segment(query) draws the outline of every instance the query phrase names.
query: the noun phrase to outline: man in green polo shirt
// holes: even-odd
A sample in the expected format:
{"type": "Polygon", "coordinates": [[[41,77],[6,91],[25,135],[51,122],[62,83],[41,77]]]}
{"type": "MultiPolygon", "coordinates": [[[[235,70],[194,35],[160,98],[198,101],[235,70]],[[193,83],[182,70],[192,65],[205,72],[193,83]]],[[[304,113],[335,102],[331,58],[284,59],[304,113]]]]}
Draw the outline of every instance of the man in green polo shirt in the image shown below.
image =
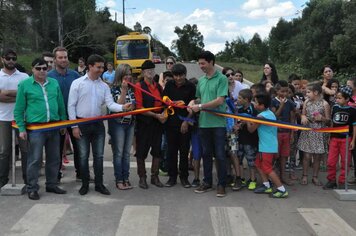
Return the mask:
{"type": "Polygon", "coordinates": [[[39,198],[38,192],[39,188],[38,183],[39,171],[41,164],[41,159],[44,146],[46,153],[46,164],[45,168],[46,176],[46,192],[52,192],[58,194],[64,194],[67,192],[59,188],[57,178],[60,162],[60,136],[59,129],[41,132],[26,132],[26,125],[31,124],[45,123],[62,120],[66,120],[66,113],[62,94],[58,82],[54,79],[47,77],[47,72],[48,66],[46,61],[40,58],[36,58],[32,63],[32,69],[33,75],[19,83],[14,112],[14,117],[20,132],[19,137],[24,140],[28,140],[29,144],[27,166],[27,189],[29,199],[38,200],[39,198]]]}
{"type": "MultiPolygon", "coordinates": [[[[212,179],[213,155],[218,163],[218,170],[217,197],[225,197],[226,173],[226,158],[225,149],[226,127],[226,121],[224,117],[220,117],[210,113],[202,111],[199,118],[199,133],[202,145],[202,152],[204,172],[204,179],[200,187],[194,191],[197,193],[203,193],[212,189],[212,179]]],[[[198,112],[204,109],[210,109],[225,112],[226,108],[225,98],[228,94],[228,79],[219,71],[214,68],[215,60],[215,56],[209,51],[203,51],[199,56],[198,60],[200,68],[206,75],[199,79],[196,91],[196,95],[197,99],[190,102],[188,111],[198,112]]]]}

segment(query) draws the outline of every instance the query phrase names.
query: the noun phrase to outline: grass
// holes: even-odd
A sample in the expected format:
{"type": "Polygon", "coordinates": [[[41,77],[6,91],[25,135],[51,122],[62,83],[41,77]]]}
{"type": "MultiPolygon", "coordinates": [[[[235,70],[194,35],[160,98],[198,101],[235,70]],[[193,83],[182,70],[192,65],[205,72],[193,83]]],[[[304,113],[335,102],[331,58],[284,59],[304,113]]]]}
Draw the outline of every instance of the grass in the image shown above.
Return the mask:
{"type": "MultiPolygon", "coordinates": [[[[30,72],[32,67],[31,65],[32,61],[36,58],[41,57],[42,53],[32,53],[30,54],[22,54],[18,55],[18,60],[17,62],[23,66],[26,70],[26,72],[30,72]]],[[[74,69],[77,65],[78,64],[74,63],[70,62],[70,64],[69,68],[74,69]]]]}
{"type": "MultiPolygon", "coordinates": [[[[250,81],[254,83],[258,83],[261,79],[263,71],[263,65],[256,65],[241,63],[233,63],[221,62],[217,62],[217,64],[223,67],[230,67],[234,69],[238,69],[243,72],[244,76],[245,79],[250,81]]],[[[289,73],[285,71],[279,70],[278,69],[278,65],[276,65],[278,74],[280,80],[287,80],[288,78],[289,73]]]]}

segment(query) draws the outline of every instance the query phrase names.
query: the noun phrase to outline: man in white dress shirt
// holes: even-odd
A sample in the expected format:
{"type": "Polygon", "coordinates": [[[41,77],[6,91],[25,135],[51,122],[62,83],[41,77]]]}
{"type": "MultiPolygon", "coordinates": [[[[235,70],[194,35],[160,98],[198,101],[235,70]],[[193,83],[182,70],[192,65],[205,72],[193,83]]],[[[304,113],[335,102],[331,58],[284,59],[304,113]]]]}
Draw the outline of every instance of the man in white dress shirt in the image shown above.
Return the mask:
{"type": "MultiPolygon", "coordinates": [[[[131,109],[131,104],[122,105],[115,103],[112,97],[109,86],[101,80],[100,75],[103,73],[105,60],[100,56],[95,54],[88,57],[87,63],[89,67],[87,74],[73,81],[70,89],[68,101],[68,114],[70,120],[93,117],[101,115],[101,109],[102,105],[106,105],[110,111],[117,112],[126,111],[131,109]]],[[[103,184],[103,158],[105,139],[105,128],[102,121],[98,121],[96,122],[72,127],[73,135],[77,140],[80,162],[80,172],[82,176],[82,185],[79,191],[80,196],[88,193],[89,189],[89,166],[88,162],[90,150],[90,144],[92,147],[94,163],[95,185],[95,191],[99,192],[106,195],[110,195],[109,191],[103,184]]]]}
{"type": "MultiPolygon", "coordinates": [[[[9,180],[9,176],[10,162],[12,154],[12,130],[11,123],[14,118],[14,114],[13,114],[15,103],[18,85],[24,79],[28,78],[28,75],[24,73],[18,71],[15,66],[17,60],[17,56],[16,52],[11,49],[6,49],[3,53],[1,59],[2,63],[5,67],[0,70],[0,190],[9,180]]],[[[26,185],[26,170],[27,156],[26,141],[23,140],[19,140],[19,144],[21,151],[21,155],[23,175],[23,179],[26,185]]]]}

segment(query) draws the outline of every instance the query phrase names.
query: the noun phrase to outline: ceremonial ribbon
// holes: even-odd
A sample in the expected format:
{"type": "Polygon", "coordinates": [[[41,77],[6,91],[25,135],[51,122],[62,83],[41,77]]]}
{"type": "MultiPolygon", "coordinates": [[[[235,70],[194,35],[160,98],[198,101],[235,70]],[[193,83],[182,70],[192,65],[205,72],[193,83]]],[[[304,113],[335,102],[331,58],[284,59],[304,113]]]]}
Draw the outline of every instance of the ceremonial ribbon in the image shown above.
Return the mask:
{"type": "MultiPolygon", "coordinates": [[[[99,121],[117,118],[129,115],[134,115],[156,110],[162,109],[162,107],[153,107],[151,108],[145,108],[134,110],[135,111],[122,112],[108,115],[92,117],[88,118],[84,118],[73,120],[58,121],[54,122],[35,124],[27,124],[26,127],[27,130],[35,132],[39,132],[52,130],[64,128],[73,126],[78,125],[80,125],[92,123],[99,121]]],[[[14,121],[12,124],[13,129],[14,128],[18,128],[18,127],[14,121]]]]}
{"type": "MultiPolygon", "coordinates": [[[[281,128],[295,130],[300,130],[320,132],[327,133],[349,133],[349,126],[335,127],[319,128],[317,129],[311,128],[296,124],[292,124],[287,122],[279,121],[256,117],[244,114],[237,115],[225,112],[209,109],[202,109],[202,111],[211,113],[218,116],[227,117],[235,119],[240,120],[281,128]]],[[[165,107],[152,107],[150,108],[146,108],[138,109],[133,111],[117,113],[109,115],[93,117],[74,120],[70,120],[53,122],[37,124],[30,124],[26,125],[26,129],[32,131],[36,132],[45,131],[69,127],[79,125],[97,122],[98,121],[111,119],[125,116],[130,115],[134,115],[139,114],[150,111],[159,110],[165,107]]],[[[166,105],[164,113],[165,117],[167,117],[174,114],[174,108],[184,109],[188,108],[183,101],[174,102],[169,99],[169,97],[165,96],[162,98],[158,97],[136,85],[130,82],[128,82],[131,86],[143,92],[161,102],[166,105]]],[[[14,121],[12,125],[14,128],[18,128],[14,121]]],[[[180,118],[183,120],[187,120],[189,118],[180,118]]]]}
{"type": "Polygon", "coordinates": [[[241,114],[237,115],[229,113],[214,110],[208,109],[202,109],[202,111],[208,112],[215,115],[225,117],[233,118],[233,119],[256,123],[264,125],[272,126],[280,128],[295,130],[313,131],[317,132],[330,133],[348,133],[349,131],[349,127],[347,126],[336,127],[316,128],[311,128],[296,124],[293,124],[286,122],[274,120],[266,119],[265,118],[253,117],[247,114],[241,114]]]}

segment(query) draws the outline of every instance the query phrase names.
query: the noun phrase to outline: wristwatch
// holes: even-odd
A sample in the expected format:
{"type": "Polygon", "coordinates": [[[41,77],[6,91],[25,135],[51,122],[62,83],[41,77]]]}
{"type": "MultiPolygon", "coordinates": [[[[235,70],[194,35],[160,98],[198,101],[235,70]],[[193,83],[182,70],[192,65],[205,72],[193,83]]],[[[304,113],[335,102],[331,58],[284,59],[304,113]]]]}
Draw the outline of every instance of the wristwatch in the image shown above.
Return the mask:
{"type": "Polygon", "coordinates": [[[201,109],[202,111],[202,104],[200,104],[198,106],[200,111],[201,109]]]}

